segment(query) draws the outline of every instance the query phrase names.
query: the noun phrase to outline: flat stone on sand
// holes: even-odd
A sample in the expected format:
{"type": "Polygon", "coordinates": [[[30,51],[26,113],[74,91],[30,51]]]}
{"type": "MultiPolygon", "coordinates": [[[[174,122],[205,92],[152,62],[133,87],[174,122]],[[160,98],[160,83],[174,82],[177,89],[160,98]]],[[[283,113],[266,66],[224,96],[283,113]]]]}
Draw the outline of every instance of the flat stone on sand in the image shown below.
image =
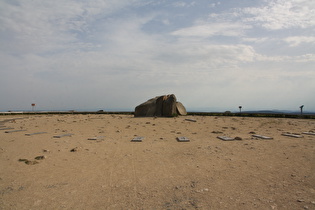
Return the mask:
{"type": "Polygon", "coordinates": [[[11,130],[15,128],[10,127],[6,127],[4,128],[0,128],[0,130],[11,130]]]}
{"type": "Polygon", "coordinates": [[[72,136],[74,134],[68,133],[70,134],[64,134],[52,136],[55,138],[60,138],[68,136],[72,136]]]}
{"type": "Polygon", "coordinates": [[[38,132],[34,133],[25,134],[26,136],[30,136],[35,135],[48,133],[46,132],[38,132]]]}
{"type": "Polygon", "coordinates": [[[5,133],[11,133],[16,132],[27,131],[25,130],[12,130],[10,131],[5,131],[5,133]]]}
{"type": "Polygon", "coordinates": [[[145,138],[143,137],[136,137],[131,140],[133,142],[143,142],[141,141],[145,138]]]}
{"type": "Polygon", "coordinates": [[[224,141],[234,141],[235,139],[235,138],[224,136],[219,136],[216,138],[218,138],[224,141]]]}
{"type": "Polygon", "coordinates": [[[191,140],[189,138],[185,137],[177,137],[178,142],[188,142],[191,140]]]}
{"type": "Polygon", "coordinates": [[[257,134],[251,136],[262,139],[269,139],[269,140],[274,138],[266,136],[260,135],[255,135],[257,134]]]}
{"type": "Polygon", "coordinates": [[[192,119],[185,119],[186,121],[197,122],[196,120],[192,119]]]}
{"type": "Polygon", "coordinates": [[[104,136],[97,136],[99,137],[93,137],[87,139],[89,140],[97,140],[104,139],[104,136]]]}
{"type": "Polygon", "coordinates": [[[302,135],[294,134],[286,133],[281,134],[284,136],[285,136],[297,138],[302,138],[303,136],[302,135]]]}

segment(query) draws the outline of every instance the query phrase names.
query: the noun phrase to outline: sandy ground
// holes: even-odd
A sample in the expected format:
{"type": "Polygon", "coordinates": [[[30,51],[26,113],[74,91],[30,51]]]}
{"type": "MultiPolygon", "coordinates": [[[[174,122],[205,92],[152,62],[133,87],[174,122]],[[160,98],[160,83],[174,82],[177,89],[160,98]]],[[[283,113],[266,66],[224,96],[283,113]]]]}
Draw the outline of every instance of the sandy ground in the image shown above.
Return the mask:
{"type": "Polygon", "coordinates": [[[130,115],[36,115],[30,116],[0,116],[0,128],[12,127],[20,132],[4,133],[11,130],[0,130],[0,209],[207,209],[315,209],[315,136],[303,134],[303,138],[294,138],[280,135],[284,132],[299,133],[306,131],[315,131],[315,120],[288,119],[197,116],[183,116],[175,118],[135,118],[130,115]],[[260,140],[252,137],[250,132],[275,138],[272,140],[260,140]],[[243,140],[231,141],[221,141],[217,136],[239,137],[243,140]],[[176,137],[188,137],[191,142],[177,142],[176,137]],[[130,142],[136,136],[144,137],[143,142],[130,142]],[[57,138],[53,136],[68,133],[75,135],[57,138]],[[28,133],[47,132],[42,134],[27,136],[28,133]],[[88,140],[88,138],[100,136],[99,140],[88,140]],[[39,156],[44,156],[43,160],[35,160],[39,156]],[[196,120],[195,122],[184,120],[188,118],[196,120]]]}

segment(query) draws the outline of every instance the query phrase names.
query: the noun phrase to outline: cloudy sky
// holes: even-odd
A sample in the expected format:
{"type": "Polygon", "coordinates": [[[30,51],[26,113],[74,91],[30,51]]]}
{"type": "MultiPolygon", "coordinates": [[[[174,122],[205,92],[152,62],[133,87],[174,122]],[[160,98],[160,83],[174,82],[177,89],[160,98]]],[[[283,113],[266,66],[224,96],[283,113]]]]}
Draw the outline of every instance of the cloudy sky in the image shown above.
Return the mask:
{"type": "Polygon", "coordinates": [[[237,111],[240,104],[244,110],[281,109],[290,110],[298,110],[303,103],[305,111],[315,111],[315,0],[197,0],[193,1],[149,0],[31,0],[0,0],[0,110],[31,109],[31,103],[36,103],[37,110],[100,109],[133,110],[135,106],[153,97],[172,93],[190,110],[217,111],[237,111]]]}

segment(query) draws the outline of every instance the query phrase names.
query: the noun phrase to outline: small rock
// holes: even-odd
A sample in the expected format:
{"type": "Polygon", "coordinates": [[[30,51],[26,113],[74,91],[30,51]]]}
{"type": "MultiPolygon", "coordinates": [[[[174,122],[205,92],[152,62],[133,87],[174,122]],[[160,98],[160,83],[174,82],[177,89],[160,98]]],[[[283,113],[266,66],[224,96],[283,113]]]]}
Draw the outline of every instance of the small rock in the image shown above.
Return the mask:
{"type": "Polygon", "coordinates": [[[240,137],[236,137],[233,139],[238,140],[242,140],[242,138],[240,137]]]}
{"type": "Polygon", "coordinates": [[[46,156],[42,156],[44,155],[35,157],[36,160],[42,160],[46,158],[46,156]]]}
{"type": "Polygon", "coordinates": [[[212,131],[212,133],[217,134],[223,133],[224,132],[218,131],[212,131]]]}
{"type": "Polygon", "coordinates": [[[26,162],[25,160],[25,164],[30,165],[34,165],[38,163],[37,161],[31,161],[27,160],[26,162]]]}
{"type": "Polygon", "coordinates": [[[71,152],[77,152],[79,150],[76,148],[74,148],[69,151],[71,152]]]}
{"type": "Polygon", "coordinates": [[[25,159],[20,159],[17,161],[21,162],[25,162],[29,160],[25,159]]]}
{"type": "Polygon", "coordinates": [[[301,199],[297,199],[297,202],[303,202],[305,201],[301,199]]]}

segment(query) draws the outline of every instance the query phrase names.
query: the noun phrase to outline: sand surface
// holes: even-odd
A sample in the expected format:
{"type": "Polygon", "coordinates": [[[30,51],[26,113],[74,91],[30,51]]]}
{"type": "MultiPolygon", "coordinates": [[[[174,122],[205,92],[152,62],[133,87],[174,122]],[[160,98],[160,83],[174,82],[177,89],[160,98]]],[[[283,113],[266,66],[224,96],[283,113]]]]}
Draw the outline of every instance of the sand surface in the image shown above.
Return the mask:
{"type": "Polygon", "coordinates": [[[175,118],[135,118],[129,115],[22,115],[20,116],[0,116],[0,129],[10,127],[15,128],[10,130],[0,130],[0,209],[315,209],[315,136],[302,134],[304,138],[295,138],[281,135],[285,132],[301,134],[306,131],[315,131],[315,120],[293,119],[255,118],[200,116],[183,116],[175,118]],[[222,141],[217,136],[239,137],[243,140],[229,141],[222,141]],[[272,137],[274,140],[262,140],[252,137],[252,133],[272,137]],[[187,137],[191,142],[177,142],[176,137],[187,137]],[[130,142],[135,137],[144,137],[143,142],[130,142]],[[74,134],[55,139],[54,135],[74,134]],[[24,134],[47,132],[28,136],[24,134]],[[4,132],[13,130],[23,130],[9,133],[4,132]],[[97,136],[98,140],[87,140],[97,136]],[[188,118],[197,122],[184,120],[188,118]]]}

